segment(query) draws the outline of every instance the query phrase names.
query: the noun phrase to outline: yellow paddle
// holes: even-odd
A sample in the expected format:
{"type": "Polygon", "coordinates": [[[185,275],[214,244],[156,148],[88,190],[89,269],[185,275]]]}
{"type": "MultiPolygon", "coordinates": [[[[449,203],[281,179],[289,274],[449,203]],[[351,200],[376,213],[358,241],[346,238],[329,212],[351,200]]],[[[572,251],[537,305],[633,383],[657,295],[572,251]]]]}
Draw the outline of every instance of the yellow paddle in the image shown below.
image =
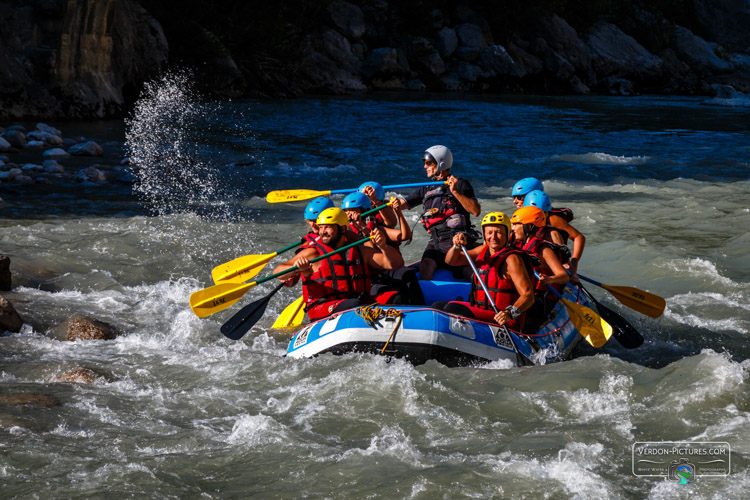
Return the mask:
{"type": "Polygon", "coordinates": [[[238,258],[215,267],[212,271],[212,276],[214,283],[218,283],[228,281],[242,282],[252,278],[259,273],[268,262],[274,257],[286,251],[294,248],[302,244],[305,240],[301,240],[270,254],[258,255],[248,255],[238,258]]]}
{"type": "Polygon", "coordinates": [[[304,303],[303,296],[300,296],[299,298],[286,307],[276,320],[272,326],[272,328],[287,328],[296,327],[302,324],[305,312],[304,309],[304,303]]]}
{"type": "MultiPolygon", "coordinates": [[[[229,307],[238,301],[250,288],[270,280],[297,270],[297,266],[293,266],[286,270],[258,280],[245,284],[234,282],[222,282],[213,286],[194,292],[190,297],[190,306],[194,313],[199,317],[204,318],[229,307]]],[[[362,243],[369,241],[372,237],[368,237],[347,245],[336,250],[309,260],[313,263],[347,250],[362,243]]]]}
{"type": "MultiPolygon", "coordinates": [[[[305,189],[272,191],[267,194],[266,199],[267,203],[275,203],[301,201],[323,196],[328,196],[332,194],[346,194],[355,192],[359,189],[355,188],[353,189],[343,189],[323,191],[318,191],[305,189]]],[[[431,182],[417,183],[383,186],[384,189],[395,189],[411,187],[431,186],[444,184],[448,181],[433,181],[431,182]]]]}
{"type": "MultiPolygon", "coordinates": [[[[237,282],[242,282],[252,278],[259,273],[262,268],[274,257],[281,254],[302,244],[305,240],[301,240],[270,254],[258,255],[248,255],[238,258],[215,267],[212,271],[212,278],[215,284],[228,281],[237,282]]],[[[365,212],[360,215],[363,216],[369,215],[391,205],[396,200],[392,200],[382,205],[365,212]]]]}
{"type": "Polygon", "coordinates": [[[643,314],[653,318],[657,318],[662,315],[666,307],[666,303],[665,299],[659,296],[634,287],[626,286],[612,286],[603,284],[579,274],[580,278],[596,285],[608,291],[619,301],[626,306],[643,314]]]}
{"type": "Polygon", "coordinates": [[[547,285],[549,290],[555,293],[566,308],[569,314],[572,323],[578,331],[590,345],[596,348],[600,348],[606,344],[613,332],[611,325],[602,318],[593,310],[583,305],[574,303],[568,299],[563,297],[559,292],[550,285],[547,285]]]}

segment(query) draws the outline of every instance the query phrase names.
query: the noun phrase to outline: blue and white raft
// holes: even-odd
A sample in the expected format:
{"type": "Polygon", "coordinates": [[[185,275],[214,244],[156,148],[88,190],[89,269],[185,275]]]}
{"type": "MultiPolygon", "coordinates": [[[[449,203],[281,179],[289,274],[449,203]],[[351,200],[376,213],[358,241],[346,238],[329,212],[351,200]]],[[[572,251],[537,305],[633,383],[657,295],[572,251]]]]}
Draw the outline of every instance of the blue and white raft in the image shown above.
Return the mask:
{"type": "MultiPolygon", "coordinates": [[[[365,352],[406,359],[417,365],[433,359],[449,366],[467,366],[506,359],[515,362],[526,357],[527,363],[539,364],[567,360],[582,338],[570,320],[566,307],[559,301],[551,312],[549,318],[534,335],[517,334],[487,323],[454,315],[427,307],[413,306],[393,306],[388,314],[384,305],[379,316],[373,320],[372,310],[368,322],[362,310],[347,310],[307,325],[293,336],[286,355],[296,358],[312,357],[325,353],[341,354],[353,352],[365,352]],[[522,356],[516,354],[513,343],[522,356]]],[[[448,281],[420,281],[427,302],[467,298],[470,284],[448,281]]],[[[572,302],[595,308],[577,286],[567,284],[562,295],[572,302]]]]}

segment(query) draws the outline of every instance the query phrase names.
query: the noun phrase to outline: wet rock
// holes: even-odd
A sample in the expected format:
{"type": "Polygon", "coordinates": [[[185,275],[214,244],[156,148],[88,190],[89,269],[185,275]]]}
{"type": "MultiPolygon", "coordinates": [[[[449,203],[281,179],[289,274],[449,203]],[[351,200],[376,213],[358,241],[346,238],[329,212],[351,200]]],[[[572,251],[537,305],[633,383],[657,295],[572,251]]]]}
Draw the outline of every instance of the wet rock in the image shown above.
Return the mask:
{"type": "Polygon", "coordinates": [[[335,26],[341,33],[350,38],[356,39],[360,38],[364,34],[366,29],[364,12],[359,7],[345,1],[335,1],[328,6],[328,11],[335,26]]]}
{"type": "Polygon", "coordinates": [[[21,184],[33,184],[34,182],[33,178],[27,175],[19,175],[14,178],[14,182],[21,184]]]}
{"type": "Polygon", "coordinates": [[[58,377],[59,381],[79,383],[93,383],[99,378],[104,376],[92,370],[85,368],[78,368],[58,377]]]}
{"type": "Polygon", "coordinates": [[[327,30],[322,36],[322,44],[325,54],[333,61],[342,65],[352,65],[356,64],[356,59],[352,53],[350,44],[346,37],[333,30],[327,30]]]}
{"type": "Polygon", "coordinates": [[[44,151],[42,154],[43,157],[50,158],[67,158],[71,156],[68,152],[60,148],[55,148],[44,151]]]}
{"type": "Polygon", "coordinates": [[[509,76],[517,78],[521,78],[525,75],[525,71],[517,65],[513,59],[502,45],[496,45],[484,48],[481,52],[480,57],[480,65],[488,74],[488,76],[509,76]]]}
{"type": "Polygon", "coordinates": [[[522,69],[525,74],[532,75],[542,72],[544,67],[543,63],[539,58],[528,52],[525,49],[514,43],[511,43],[506,47],[509,54],[520,68],[522,69]]]}
{"type": "Polygon", "coordinates": [[[6,131],[17,131],[21,132],[25,134],[26,132],[26,128],[22,125],[17,124],[15,125],[7,126],[6,131]]]}
{"type": "Polygon", "coordinates": [[[12,395],[4,395],[0,396],[0,404],[9,405],[33,405],[49,407],[59,405],[58,401],[54,398],[50,396],[41,394],[16,394],[12,395]]]}
{"type": "Polygon", "coordinates": [[[481,47],[489,46],[495,44],[489,24],[482,16],[472,9],[463,4],[456,5],[456,16],[459,22],[458,24],[462,23],[467,24],[474,24],[480,28],[482,35],[482,43],[481,47]]]}
{"type": "Polygon", "coordinates": [[[102,182],[106,181],[106,177],[104,173],[93,165],[84,170],[79,171],[75,178],[80,182],[102,182]]]}
{"type": "Polygon", "coordinates": [[[457,38],[462,46],[475,49],[480,49],[485,46],[481,29],[478,25],[470,23],[464,23],[455,27],[457,38]]]}
{"type": "Polygon", "coordinates": [[[42,165],[46,173],[56,174],[57,173],[64,173],[64,167],[55,160],[45,160],[42,165]]]}
{"type": "MultiPolygon", "coordinates": [[[[5,291],[11,290],[12,284],[11,280],[10,263],[10,259],[8,256],[0,254],[0,290],[5,291]]],[[[0,205],[4,204],[0,198],[0,205]]]]}
{"type": "Polygon", "coordinates": [[[548,46],[562,58],[566,60],[576,71],[583,75],[590,69],[591,63],[591,57],[585,43],[580,39],[576,30],[569,25],[564,19],[554,14],[552,17],[547,17],[540,20],[538,26],[538,31],[541,37],[546,41],[548,46]]]}
{"type": "Polygon", "coordinates": [[[592,29],[586,40],[592,56],[592,65],[598,77],[614,76],[618,77],[631,75],[641,78],[655,78],[661,73],[662,63],[661,59],[650,53],[633,38],[625,34],[615,25],[604,22],[599,22],[592,29]]]}
{"type": "Polygon", "coordinates": [[[112,340],[121,334],[112,326],[106,323],[93,318],[80,315],[74,315],[61,325],[65,330],[64,340],[72,341],[79,340],[112,340]]]}
{"type": "Polygon", "coordinates": [[[635,94],[633,83],[629,80],[612,76],[599,80],[599,86],[603,91],[607,92],[611,95],[630,96],[635,94]]]}
{"type": "Polygon", "coordinates": [[[48,133],[52,135],[58,136],[62,137],[62,133],[60,130],[41,122],[36,124],[36,129],[40,131],[48,133]]]}
{"type": "Polygon", "coordinates": [[[28,164],[23,165],[22,170],[24,174],[29,175],[34,172],[40,172],[44,171],[44,167],[40,165],[28,163],[28,164]]]}
{"type": "Polygon", "coordinates": [[[43,141],[39,140],[31,140],[26,143],[26,149],[40,149],[47,146],[47,143],[43,141]]]}
{"type": "Polygon", "coordinates": [[[386,47],[372,50],[364,61],[362,71],[365,77],[372,79],[378,78],[382,80],[393,78],[405,77],[409,75],[410,71],[408,61],[404,53],[396,48],[386,47]]]}
{"type": "Polygon", "coordinates": [[[84,143],[75,144],[68,149],[68,153],[78,156],[103,156],[103,150],[99,144],[93,141],[88,141],[84,143]]]}
{"type": "Polygon", "coordinates": [[[449,58],[454,52],[459,44],[455,29],[445,27],[437,33],[437,38],[435,46],[442,58],[449,58]]]}
{"type": "Polygon", "coordinates": [[[11,145],[4,137],[0,136],[0,151],[5,152],[11,149],[11,145]]]}
{"type": "Polygon", "coordinates": [[[19,332],[23,324],[23,320],[10,302],[0,295],[0,328],[2,331],[19,332]]]}
{"type": "Polygon", "coordinates": [[[24,133],[20,131],[9,128],[3,135],[5,139],[10,145],[12,147],[20,149],[24,147],[26,143],[26,137],[24,133]]]}
{"type": "Polygon", "coordinates": [[[445,71],[445,65],[439,53],[425,37],[411,37],[407,43],[406,52],[411,68],[424,72],[432,76],[441,76],[445,71]]]}
{"type": "Polygon", "coordinates": [[[700,73],[719,73],[731,71],[733,67],[731,63],[720,58],[716,54],[714,50],[715,44],[710,44],[700,37],[693,34],[689,29],[676,25],[672,39],[672,45],[678,56],[696,70],[700,73]]]}
{"type": "Polygon", "coordinates": [[[413,80],[409,80],[406,84],[406,88],[409,90],[418,91],[424,91],[426,88],[426,86],[421,80],[417,79],[411,79],[413,80]]]}

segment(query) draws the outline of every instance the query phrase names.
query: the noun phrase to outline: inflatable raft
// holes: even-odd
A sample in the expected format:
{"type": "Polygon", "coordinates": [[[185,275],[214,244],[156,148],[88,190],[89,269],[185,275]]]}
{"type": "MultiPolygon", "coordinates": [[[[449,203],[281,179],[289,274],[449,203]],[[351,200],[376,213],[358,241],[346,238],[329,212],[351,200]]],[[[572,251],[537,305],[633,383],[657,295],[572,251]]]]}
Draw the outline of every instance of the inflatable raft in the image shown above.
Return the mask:
{"type": "MultiPolygon", "coordinates": [[[[544,364],[568,359],[582,338],[571,322],[567,309],[559,301],[545,322],[535,334],[525,335],[483,322],[454,315],[427,307],[413,306],[388,306],[353,309],[337,313],[327,318],[309,324],[293,335],[286,355],[296,358],[311,357],[326,353],[341,354],[353,352],[365,352],[406,359],[418,365],[432,359],[449,366],[473,365],[506,359],[519,364],[544,364]]],[[[469,296],[470,284],[451,281],[420,281],[427,304],[442,300],[462,300],[469,296]]],[[[572,302],[595,308],[577,286],[567,284],[562,295],[572,302]]]]}

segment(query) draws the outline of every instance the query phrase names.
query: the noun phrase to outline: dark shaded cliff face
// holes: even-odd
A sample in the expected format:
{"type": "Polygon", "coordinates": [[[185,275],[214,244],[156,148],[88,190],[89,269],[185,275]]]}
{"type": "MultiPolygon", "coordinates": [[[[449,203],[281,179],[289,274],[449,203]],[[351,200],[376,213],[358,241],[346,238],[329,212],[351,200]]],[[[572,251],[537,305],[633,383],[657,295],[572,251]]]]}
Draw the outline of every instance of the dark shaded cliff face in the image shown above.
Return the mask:
{"type": "Polygon", "coordinates": [[[750,89],[750,9],[744,0],[541,0],[537,3],[515,0],[489,0],[388,2],[384,0],[290,0],[285,2],[184,0],[178,4],[164,0],[25,0],[0,0],[0,105],[0,117],[33,116],[47,118],[101,117],[122,114],[138,95],[144,81],[171,67],[191,68],[201,91],[220,98],[254,95],[291,96],[307,93],[341,93],[371,90],[408,90],[635,95],[641,93],[710,94],[723,84],[747,93],[750,89]]]}
{"type": "Polygon", "coordinates": [[[21,0],[2,0],[0,4],[0,74],[0,116],[9,117],[33,116],[43,118],[72,118],[113,116],[125,112],[127,100],[136,96],[144,80],[159,73],[168,59],[168,44],[160,26],[138,3],[128,0],[40,0],[32,2],[21,0]]]}

